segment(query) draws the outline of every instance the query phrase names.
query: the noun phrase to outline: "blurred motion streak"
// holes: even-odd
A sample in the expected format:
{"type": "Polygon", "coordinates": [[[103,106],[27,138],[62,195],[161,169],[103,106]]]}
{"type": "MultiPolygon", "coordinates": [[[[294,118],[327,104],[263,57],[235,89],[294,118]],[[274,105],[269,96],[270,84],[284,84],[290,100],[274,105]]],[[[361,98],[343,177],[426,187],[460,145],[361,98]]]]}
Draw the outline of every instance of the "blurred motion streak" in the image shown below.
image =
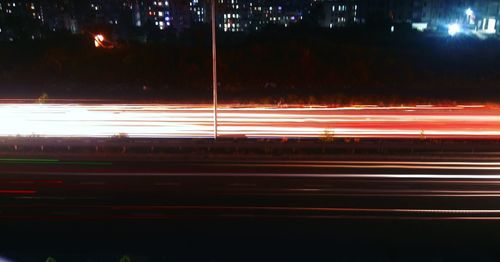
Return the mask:
{"type": "MultiPolygon", "coordinates": [[[[298,138],[323,137],[327,132],[333,137],[387,138],[500,138],[500,110],[483,106],[453,106],[449,107],[425,106],[390,107],[361,106],[345,107],[309,107],[303,106],[287,107],[226,105],[219,109],[219,134],[225,136],[260,138],[298,138]]],[[[7,137],[109,137],[122,136],[140,138],[212,138],[212,107],[208,105],[117,104],[18,104],[6,103],[0,105],[0,117],[1,121],[0,136],[7,137]]]]}
{"type": "Polygon", "coordinates": [[[4,190],[0,189],[0,194],[34,194],[37,192],[34,190],[4,190]]]}

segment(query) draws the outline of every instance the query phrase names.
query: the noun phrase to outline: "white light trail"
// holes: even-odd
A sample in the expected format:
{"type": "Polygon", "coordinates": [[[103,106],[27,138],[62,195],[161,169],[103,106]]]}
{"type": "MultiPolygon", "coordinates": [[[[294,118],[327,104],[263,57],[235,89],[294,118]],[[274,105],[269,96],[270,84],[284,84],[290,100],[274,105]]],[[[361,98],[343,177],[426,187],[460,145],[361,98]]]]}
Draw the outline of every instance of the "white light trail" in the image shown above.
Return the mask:
{"type": "MultiPolygon", "coordinates": [[[[223,136],[238,136],[276,138],[322,137],[327,130],[337,137],[424,138],[500,138],[500,110],[479,105],[446,107],[420,106],[390,107],[360,106],[332,108],[321,106],[310,107],[298,106],[284,108],[268,106],[223,106],[219,112],[219,133],[223,136]]],[[[130,137],[155,138],[203,138],[212,136],[212,108],[208,105],[117,104],[19,104],[7,103],[0,105],[0,137],[24,136],[61,137],[109,137],[119,135],[126,135],[130,137]]]]}

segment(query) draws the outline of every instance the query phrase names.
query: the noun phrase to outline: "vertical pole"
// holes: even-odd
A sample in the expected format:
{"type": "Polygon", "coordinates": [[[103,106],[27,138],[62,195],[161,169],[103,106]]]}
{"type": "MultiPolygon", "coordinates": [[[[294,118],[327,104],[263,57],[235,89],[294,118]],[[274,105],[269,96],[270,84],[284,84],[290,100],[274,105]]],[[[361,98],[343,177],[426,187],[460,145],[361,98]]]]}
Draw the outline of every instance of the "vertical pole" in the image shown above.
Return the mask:
{"type": "Polygon", "coordinates": [[[216,0],[211,0],[212,3],[211,8],[211,16],[212,38],[212,63],[213,97],[213,115],[214,133],[213,131],[214,140],[216,140],[218,135],[217,111],[217,59],[216,36],[217,27],[216,26],[216,0]]]}

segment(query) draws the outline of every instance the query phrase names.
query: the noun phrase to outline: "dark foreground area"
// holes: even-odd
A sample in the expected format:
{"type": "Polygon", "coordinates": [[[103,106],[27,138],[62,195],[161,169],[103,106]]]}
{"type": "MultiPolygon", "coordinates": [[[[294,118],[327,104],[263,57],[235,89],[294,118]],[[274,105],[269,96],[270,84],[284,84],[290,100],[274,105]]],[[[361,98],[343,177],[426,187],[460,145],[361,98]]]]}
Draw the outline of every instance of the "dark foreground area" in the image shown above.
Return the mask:
{"type": "Polygon", "coordinates": [[[2,241],[2,254],[14,261],[44,261],[49,255],[59,261],[119,261],[123,255],[129,255],[135,261],[497,261],[500,255],[498,251],[499,231],[498,222],[417,221],[337,220],[333,221],[315,220],[280,220],[229,219],[225,220],[199,220],[180,222],[141,221],[137,222],[73,222],[43,223],[1,223],[8,229],[2,230],[6,234],[2,241]],[[12,229],[22,227],[22,231],[12,229]]]}
{"type": "Polygon", "coordinates": [[[500,179],[496,174],[500,166],[497,154],[489,152],[451,156],[421,153],[413,159],[397,154],[379,154],[375,157],[351,155],[336,159],[317,161],[254,159],[171,160],[110,158],[98,156],[91,160],[66,157],[58,161],[36,157],[5,156],[0,159],[0,223],[2,227],[0,255],[15,261],[43,261],[50,255],[58,261],[119,261],[121,256],[128,255],[135,261],[414,261],[496,261],[500,254],[496,245],[500,239],[500,209],[498,203],[500,179]]]}

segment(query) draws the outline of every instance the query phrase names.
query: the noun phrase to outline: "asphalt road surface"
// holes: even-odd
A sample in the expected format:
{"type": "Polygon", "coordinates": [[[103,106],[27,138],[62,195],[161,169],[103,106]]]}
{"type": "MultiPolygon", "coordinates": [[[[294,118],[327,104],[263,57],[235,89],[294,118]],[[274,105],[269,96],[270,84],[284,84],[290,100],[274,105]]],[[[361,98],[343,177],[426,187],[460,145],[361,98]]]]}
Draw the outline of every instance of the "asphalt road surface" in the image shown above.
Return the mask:
{"type": "Polygon", "coordinates": [[[455,219],[500,219],[500,206],[493,201],[500,197],[500,162],[480,161],[394,161],[310,161],[208,162],[111,162],[101,161],[87,162],[61,161],[53,162],[48,159],[7,159],[0,160],[0,186],[1,206],[0,219],[27,219],[146,219],[218,217],[230,216],[243,217],[362,218],[455,219]]]}
{"type": "Polygon", "coordinates": [[[205,259],[210,261],[301,260],[325,258],[352,261],[381,260],[385,261],[462,260],[489,261],[499,255],[496,248],[500,231],[500,162],[495,157],[481,160],[470,158],[410,161],[394,158],[389,160],[363,161],[251,161],[170,162],[140,161],[53,161],[46,159],[3,158],[0,162],[0,222],[3,227],[0,253],[21,262],[54,254],[69,261],[87,261],[90,253],[98,261],[106,261],[120,254],[131,253],[141,261],[167,261],[171,259],[186,261],[205,259]]]}
{"type": "MultiPolygon", "coordinates": [[[[355,106],[351,107],[295,106],[284,107],[268,106],[250,106],[224,105],[219,110],[219,134],[223,136],[281,138],[322,137],[326,134],[338,137],[404,138],[500,138],[500,111],[497,107],[477,105],[444,107],[428,105],[399,107],[355,106]]],[[[207,105],[116,104],[27,104],[5,103],[0,105],[0,117],[2,126],[0,136],[85,137],[106,137],[123,135],[136,138],[195,138],[212,137],[213,127],[213,109],[207,105]]]]}

